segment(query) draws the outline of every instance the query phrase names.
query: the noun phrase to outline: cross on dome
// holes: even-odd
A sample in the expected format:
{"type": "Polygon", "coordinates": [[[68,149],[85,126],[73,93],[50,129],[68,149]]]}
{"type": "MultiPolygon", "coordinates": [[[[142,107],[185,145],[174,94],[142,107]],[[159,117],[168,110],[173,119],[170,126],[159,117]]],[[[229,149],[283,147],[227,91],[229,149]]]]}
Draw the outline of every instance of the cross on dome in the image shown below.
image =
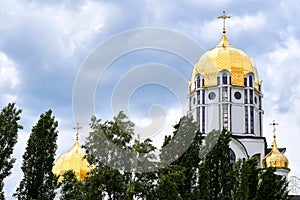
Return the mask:
{"type": "Polygon", "coordinates": [[[279,125],[279,124],[275,122],[275,121],[274,119],[272,123],[269,124],[272,126],[273,126],[273,132],[275,138],[276,136],[275,134],[276,130],[276,126],[279,125]]]}
{"type": "Polygon", "coordinates": [[[76,141],[78,141],[78,136],[79,132],[78,134],[79,129],[82,129],[81,125],[80,127],[78,122],[75,127],[73,129],[77,130],[76,131],[76,141]]]}
{"type": "Polygon", "coordinates": [[[225,22],[227,18],[231,18],[231,16],[227,15],[226,16],[226,11],[223,11],[223,15],[216,17],[219,19],[223,19],[223,34],[227,33],[226,32],[226,29],[225,22]]]}

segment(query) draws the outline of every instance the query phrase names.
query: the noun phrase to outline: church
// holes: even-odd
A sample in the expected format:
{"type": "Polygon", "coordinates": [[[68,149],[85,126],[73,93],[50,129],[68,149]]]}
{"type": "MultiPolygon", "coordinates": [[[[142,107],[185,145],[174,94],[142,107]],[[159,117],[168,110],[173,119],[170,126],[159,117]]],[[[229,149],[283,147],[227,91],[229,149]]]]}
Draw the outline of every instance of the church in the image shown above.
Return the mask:
{"type": "MultiPolygon", "coordinates": [[[[188,113],[196,120],[199,129],[202,133],[206,134],[214,130],[219,130],[226,129],[233,133],[230,144],[232,158],[234,163],[238,159],[248,159],[253,157],[257,159],[259,168],[276,167],[276,173],[287,177],[290,170],[288,165],[289,163],[287,158],[284,154],[286,148],[278,148],[276,138],[276,125],[275,121],[270,124],[274,126],[274,140],[272,148],[267,147],[266,139],[263,135],[263,117],[264,111],[262,105],[263,99],[262,82],[259,78],[256,66],[250,57],[243,51],[234,47],[229,41],[226,34],[225,20],[230,17],[223,12],[223,15],[218,17],[223,20],[223,30],[220,42],[213,48],[204,53],[196,62],[192,71],[188,91],[189,109],[188,113]]],[[[87,160],[84,157],[84,152],[78,142],[78,131],[81,127],[77,125],[75,128],[77,132],[76,140],[74,145],[70,150],[63,154],[56,160],[53,172],[58,175],[61,175],[68,170],[73,169],[78,180],[82,180],[90,170],[87,160]]]]}
{"type": "Polygon", "coordinates": [[[254,157],[258,160],[259,168],[276,167],[278,174],[287,176],[290,170],[288,167],[288,160],[284,154],[285,148],[278,150],[275,132],[277,123],[273,122],[274,130],[274,141],[272,149],[267,148],[266,138],[263,135],[263,116],[264,112],[262,106],[263,97],[262,86],[262,82],[259,78],[256,66],[250,57],[243,51],[232,46],[227,37],[226,33],[225,20],[230,17],[223,12],[224,15],[217,17],[223,19],[223,33],[220,41],[216,47],[204,53],[195,64],[193,69],[189,86],[189,112],[197,122],[198,128],[201,132],[206,134],[213,130],[221,130],[224,128],[232,132],[232,136],[230,144],[232,157],[235,162],[238,158],[247,159],[254,157]]]}

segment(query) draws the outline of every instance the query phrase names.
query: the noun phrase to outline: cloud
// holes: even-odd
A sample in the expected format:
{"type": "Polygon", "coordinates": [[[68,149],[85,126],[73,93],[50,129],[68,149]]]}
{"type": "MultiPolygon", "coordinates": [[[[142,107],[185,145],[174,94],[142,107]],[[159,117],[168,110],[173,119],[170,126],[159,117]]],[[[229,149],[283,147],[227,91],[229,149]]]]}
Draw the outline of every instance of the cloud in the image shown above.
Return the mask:
{"type": "MultiPolygon", "coordinates": [[[[150,138],[153,142],[154,146],[159,149],[160,149],[164,141],[165,134],[166,135],[173,135],[174,128],[173,127],[175,124],[179,122],[180,118],[184,115],[186,115],[186,113],[182,113],[182,110],[178,108],[173,108],[167,109],[164,114],[158,111],[161,111],[156,109],[158,108],[153,107],[152,111],[151,116],[147,117],[146,116],[142,117],[140,116],[138,117],[132,116],[131,119],[135,124],[136,125],[135,132],[140,135],[141,140],[148,138],[150,138]]],[[[137,137],[137,135],[134,136],[137,137]]]]}
{"type": "Polygon", "coordinates": [[[5,105],[9,102],[15,102],[17,99],[17,88],[21,81],[18,69],[16,65],[4,52],[0,52],[0,92],[2,95],[2,97],[0,97],[0,105],[5,105]]]}
{"type": "Polygon", "coordinates": [[[300,160],[295,152],[298,152],[298,142],[300,139],[299,129],[300,131],[300,91],[300,72],[298,69],[298,64],[300,63],[300,59],[297,52],[300,48],[300,42],[299,37],[296,37],[293,32],[288,31],[284,34],[281,34],[281,39],[274,44],[274,49],[271,51],[264,54],[259,57],[258,62],[263,79],[264,97],[264,108],[265,112],[264,121],[264,134],[270,147],[273,141],[272,127],[268,125],[275,119],[279,124],[276,131],[277,137],[277,142],[280,147],[287,147],[286,155],[290,161],[290,167],[291,169],[290,176],[294,175],[299,176],[300,172],[298,169],[300,164],[300,160]]]}
{"type": "MultiPolygon", "coordinates": [[[[73,135],[74,120],[72,114],[72,90],[77,71],[89,53],[98,45],[113,35],[133,28],[152,27],[160,27],[178,31],[196,40],[208,49],[213,47],[218,43],[222,33],[222,21],[215,18],[225,9],[232,18],[226,22],[228,39],[233,45],[249,54],[257,65],[260,77],[263,81],[265,114],[264,124],[268,145],[272,142],[272,128],[267,125],[273,118],[277,119],[281,125],[278,129],[278,142],[280,146],[286,146],[292,169],[291,174],[300,176],[297,170],[299,165],[296,157],[298,133],[300,129],[298,122],[300,118],[299,97],[299,71],[297,67],[300,62],[297,55],[299,49],[300,27],[298,23],[300,4],[294,0],[283,0],[276,3],[261,2],[258,7],[256,1],[236,1],[232,0],[220,1],[198,1],[194,0],[169,2],[156,0],[140,1],[136,0],[126,1],[70,1],[20,1],[13,0],[9,1],[1,1],[0,24],[0,94],[0,106],[10,101],[17,101],[23,110],[22,121],[24,132],[28,132],[40,114],[51,107],[59,120],[59,128],[61,132],[58,143],[60,147],[59,154],[68,148],[64,142],[65,138],[70,139],[73,135]],[[279,135],[285,133],[284,137],[279,135]]],[[[151,120],[156,121],[163,119],[170,129],[164,129],[157,136],[170,132],[175,121],[179,120],[179,115],[172,104],[164,111],[164,115],[153,115],[151,119],[146,115],[139,115],[144,112],[144,103],[151,104],[150,98],[146,101],[142,100],[133,102],[133,113],[130,113],[136,124],[147,126],[151,120]]],[[[141,57],[135,53],[124,62],[120,62],[110,71],[113,77],[124,74],[120,66],[130,66],[134,63],[139,65],[154,61],[174,67],[173,61],[161,61],[170,59],[166,55],[162,55],[156,60],[151,58],[141,57]]],[[[111,116],[106,96],[109,92],[100,91],[96,96],[101,96],[96,107],[101,109],[99,118],[107,118],[111,116]],[[102,105],[108,105],[102,110],[102,105]]],[[[192,69],[188,67],[178,67],[177,70],[189,80],[192,69]]],[[[8,192],[13,190],[8,185],[17,180],[17,175],[12,175],[5,187],[8,192]]],[[[21,141],[15,150],[22,152],[24,147],[21,141]]],[[[176,66],[187,66],[176,59],[176,66]]],[[[15,167],[19,167],[21,158],[19,157],[15,167]]],[[[149,95],[156,96],[151,91],[147,91],[149,95]]],[[[110,86],[113,79],[107,78],[110,86]]],[[[164,97],[156,92],[158,97],[164,97]]],[[[20,141],[27,139],[20,137],[20,141]]],[[[179,44],[174,40],[174,45],[179,44]]],[[[198,52],[200,57],[203,52],[198,52]]],[[[109,90],[114,88],[105,87],[109,90]]]]}

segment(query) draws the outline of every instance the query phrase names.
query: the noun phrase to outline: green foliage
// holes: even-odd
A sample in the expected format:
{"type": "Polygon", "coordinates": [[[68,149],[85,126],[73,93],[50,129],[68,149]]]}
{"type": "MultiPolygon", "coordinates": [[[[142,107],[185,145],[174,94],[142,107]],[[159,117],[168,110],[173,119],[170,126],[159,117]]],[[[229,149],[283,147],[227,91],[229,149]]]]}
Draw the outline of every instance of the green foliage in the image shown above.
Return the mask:
{"type": "Polygon", "coordinates": [[[184,178],[185,180],[184,173],[184,168],[176,165],[170,165],[160,170],[160,174],[158,183],[158,187],[156,190],[157,199],[171,199],[178,200],[183,199],[180,194],[179,191],[180,186],[184,185],[184,178]]]}
{"type": "Polygon", "coordinates": [[[22,169],[24,176],[19,185],[14,196],[20,199],[32,199],[47,200],[54,199],[55,195],[54,191],[57,186],[57,178],[52,172],[54,161],[55,152],[57,148],[56,142],[58,133],[57,129],[58,123],[52,115],[52,111],[50,110],[41,115],[40,118],[35,126],[33,126],[30,136],[27,142],[27,146],[23,158],[22,169]]]}
{"type": "Polygon", "coordinates": [[[85,189],[83,183],[80,181],[78,181],[75,175],[74,171],[70,170],[71,171],[68,171],[63,174],[63,179],[61,189],[61,194],[60,199],[63,200],[83,200],[84,198],[84,193],[85,189]]]}
{"type": "Polygon", "coordinates": [[[156,174],[151,172],[147,173],[139,173],[143,170],[149,168],[155,168],[155,164],[151,160],[155,160],[155,156],[152,152],[156,149],[151,143],[151,139],[147,139],[142,142],[138,140],[133,141],[134,125],[122,111],[111,121],[107,121],[103,123],[95,117],[92,118],[91,125],[92,131],[87,139],[85,146],[88,153],[87,157],[90,163],[94,164],[95,168],[91,173],[90,177],[84,181],[88,190],[87,195],[93,195],[94,191],[101,192],[101,196],[105,196],[109,199],[133,199],[133,196],[137,196],[141,198],[149,198],[153,195],[152,191],[156,174]]]}
{"type": "Polygon", "coordinates": [[[205,139],[205,146],[203,147],[210,149],[210,150],[200,163],[199,172],[199,177],[206,179],[199,179],[199,185],[200,191],[198,192],[207,198],[215,200],[220,199],[231,199],[232,193],[231,191],[233,186],[232,165],[230,162],[230,158],[231,158],[229,145],[231,133],[225,130],[221,132],[214,130],[210,133],[209,133],[205,139]],[[214,146],[210,146],[215,138],[217,138],[217,141],[214,146]]]}
{"type": "Polygon", "coordinates": [[[121,112],[111,121],[102,122],[93,116],[91,126],[92,130],[85,145],[88,159],[95,167],[91,172],[89,177],[82,182],[78,182],[72,172],[65,174],[65,181],[62,187],[62,199],[124,199],[131,200],[136,198],[152,200],[157,199],[169,199],[180,200],[184,199],[197,200],[215,200],[219,199],[226,200],[283,199],[287,198],[286,188],[287,184],[285,180],[273,174],[274,171],[259,172],[256,159],[238,160],[235,164],[231,163],[231,157],[229,143],[231,139],[231,133],[226,130],[220,131],[213,131],[204,137],[197,129],[197,125],[191,117],[185,116],[175,125],[173,135],[165,137],[163,148],[159,156],[163,164],[170,160],[174,162],[155,171],[159,165],[155,162],[156,158],[154,154],[155,148],[149,139],[142,141],[138,139],[133,141],[134,124],[128,120],[126,115],[121,112]],[[141,172],[147,168],[148,172],[141,172]]]}
{"type": "Polygon", "coordinates": [[[288,191],[287,186],[288,188],[288,182],[287,182],[285,177],[278,175],[275,174],[275,168],[270,167],[263,171],[260,176],[260,180],[257,189],[256,198],[254,199],[259,200],[272,200],[276,199],[285,200],[289,199],[288,195],[288,191]]]}
{"type": "Polygon", "coordinates": [[[256,191],[258,183],[258,181],[259,169],[257,168],[258,164],[256,158],[252,158],[245,161],[240,159],[236,162],[234,169],[234,176],[236,180],[235,181],[233,191],[233,196],[235,200],[249,200],[254,199],[256,195],[256,191]]]}
{"type": "Polygon", "coordinates": [[[4,199],[4,194],[3,190],[4,182],[3,182],[5,178],[11,174],[11,170],[16,159],[12,157],[13,150],[16,143],[17,143],[18,131],[20,129],[22,129],[22,126],[17,123],[20,119],[21,110],[16,108],[15,103],[9,103],[8,105],[1,110],[0,115],[0,199],[4,199]]]}
{"type": "MultiPolygon", "coordinates": [[[[193,194],[193,187],[196,183],[198,174],[197,173],[197,169],[200,161],[199,152],[202,145],[203,136],[197,129],[197,123],[193,121],[192,117],[188,116],[183,116],[180,120],[174,127],[175,130],[172,139],[167,137],[164,143],[166,145],[172,143],[172,147],[173,147],[172,151],[183,152],[183,153],[176,161],[172,163],[173,166],[177,166],[181,169],[184,176],[182,176],[182,184],[177,185],[180,196],[184,199],[190,199],[193,194]]],[[[180,181],[177,183],[181,183],[180,181]]]]}

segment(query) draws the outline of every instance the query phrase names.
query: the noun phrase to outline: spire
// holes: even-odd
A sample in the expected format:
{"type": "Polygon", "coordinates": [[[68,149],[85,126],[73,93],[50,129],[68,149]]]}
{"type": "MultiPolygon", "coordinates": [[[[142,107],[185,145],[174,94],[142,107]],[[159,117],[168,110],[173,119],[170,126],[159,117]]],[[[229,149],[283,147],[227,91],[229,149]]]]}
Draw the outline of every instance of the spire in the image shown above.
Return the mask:
{"type": "Polygon", "coordinates": [[[231,18],[231,16],[227,15],[226,16],[226,11],[223,11],[223,15],[216,17],[219,19],[223,19],[223,32],[224,36],[226,33],[226,29],[225,22],[227,18],[231,18]]]}
{"type": "Polygon", "coordinates": [[[81,125],[80,127],[78,122],[75,127],[73,129],[77,130],[76,131],[76,143],[78,143],[78,138],[79,132],[78,134],[79,129],[82,129],[81,125]]]}

